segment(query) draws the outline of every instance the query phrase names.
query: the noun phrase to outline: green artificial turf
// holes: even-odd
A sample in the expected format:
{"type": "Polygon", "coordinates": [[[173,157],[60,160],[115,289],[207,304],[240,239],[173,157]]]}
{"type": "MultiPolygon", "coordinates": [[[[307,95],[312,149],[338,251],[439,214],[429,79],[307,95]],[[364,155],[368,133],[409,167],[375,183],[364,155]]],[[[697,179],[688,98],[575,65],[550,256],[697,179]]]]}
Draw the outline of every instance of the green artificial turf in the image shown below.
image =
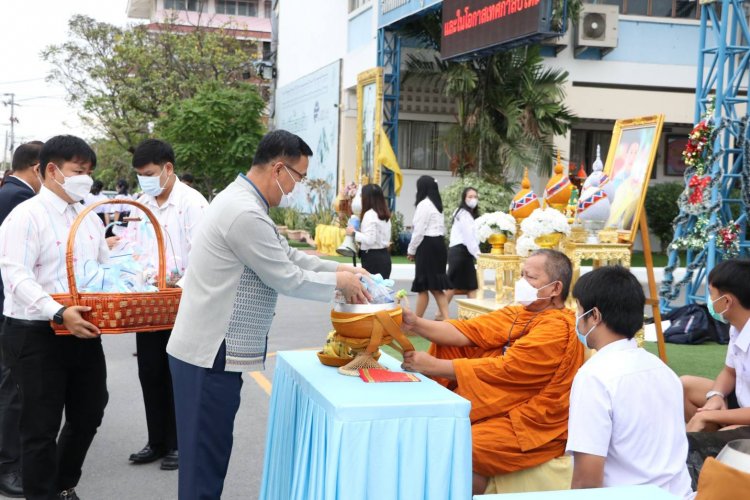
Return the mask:
{"type": "MultiPolygon", "coordinates": [[[[699,345],[688,345],[666,344],[668,364],[678,375],[695,375],[714,379],[722,368],[725,360],[727,346],[713,343],[706,343],[699,345]]],[[[410,340],[417,350],[426,351],[430,343],[421,337],[410,337],[410,340]]],[[[657,344],[653,342],[646,342],[645,347],[651,353],[658,355],[657,344]]],[[[402,359],[400,353],[385,345],[383,350],[390,355],[398,359],[402,359]]]]}

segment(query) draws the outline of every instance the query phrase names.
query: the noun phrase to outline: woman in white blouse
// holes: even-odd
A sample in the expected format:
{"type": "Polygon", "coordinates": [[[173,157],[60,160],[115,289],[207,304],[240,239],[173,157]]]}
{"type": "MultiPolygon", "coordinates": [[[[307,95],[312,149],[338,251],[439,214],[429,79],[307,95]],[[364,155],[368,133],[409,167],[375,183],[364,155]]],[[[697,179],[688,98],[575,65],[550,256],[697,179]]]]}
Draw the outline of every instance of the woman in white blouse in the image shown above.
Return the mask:
{"type": "Polygon", "coordinates": [[[478,203],[479,199],[477,189],[468,187],[463,190],[458,208],[454,211],[448,253],[448,277],[454,289],[447,291],[449,303],[454,295],[465,295],[469,298],[475,298],[478,287],[476,271],[474,263],[476,258],[480,254],[478,233],[474,221],[479,216],[478,203]]]}
{"type": "MultiPolygon", "coordinates": [[[[93,183],[89,194],[84,197],[84,205],[90,205],[100,201],[104,201],[110,199],[105,195],[101,193],[104,187],[103,182],[99,180],[95,180],[93,183]]],[[[102,205],[93,210],[102,221],[106,227],[110,222],[110,209],[111,205],[102,205]]]]}
{"type": "Polygon", "coordinates": [[[376,184],[363,185],[361,196],[362,200],[362,211],[360,217],[361,222],[359,231],[355,230],[352,226],[348,226],[345,232],[349,235],[354,234],[356,240],[360,245],[360,256],[362,267],[372,274],[379,274],[386,279],[390,277],[392,266],[389,250],[391,235],[390,213],[381,187],[376,184]]]}
{"type": "Polygon", "coordinates": [[[413,220],[412,237],[407,251],[409,260],[416,260],[415,275],[411,291],[419,293],[415,313],[422,318],[429,302],[429,296],[428,292],[432,294],[437,303],[439,311],[438,317],[445,319],[449,317],[448,308],[448,300],[444,290],[453,289],[446,274],[447,252],[444,238],[445,232],[444,221],[442,213],[443,207],[436,180],[429,176],[421,176],[417,182],[416,209],[413,220]]]}

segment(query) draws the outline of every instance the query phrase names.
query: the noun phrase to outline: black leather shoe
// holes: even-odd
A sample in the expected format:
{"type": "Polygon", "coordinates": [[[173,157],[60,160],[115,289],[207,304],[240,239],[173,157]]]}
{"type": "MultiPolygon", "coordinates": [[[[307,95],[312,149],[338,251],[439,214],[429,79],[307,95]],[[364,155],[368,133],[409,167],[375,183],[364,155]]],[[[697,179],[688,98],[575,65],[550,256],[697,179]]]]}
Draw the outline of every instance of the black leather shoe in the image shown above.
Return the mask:
{"type": "Polygon", "coordinates": [[[178,450],[169,450],[162,460],[160,468],[162,470],[178,470],[178,450]]]}
{"type": "Polygon", "coordinates": [[[129,460],[136,464],[145,464],[153,462],[165,456],[167,451],[160,448],[154,447],[150,445],[146,445],[143,449],[136,453],[130,455],[129,460]]]}
{"type": "Polygon", "coordinates": [[[76,492],[74,488],[70,488],[59,493],[58,498],[62,500],[80,500],[80,499],[76,492]]]}
{"type": "Polygon", "coordinates": [[[13,498],[24,498],[21,475],[17,470],[13,472],[7,473],[0,475],[0,495],[13,498]]]}

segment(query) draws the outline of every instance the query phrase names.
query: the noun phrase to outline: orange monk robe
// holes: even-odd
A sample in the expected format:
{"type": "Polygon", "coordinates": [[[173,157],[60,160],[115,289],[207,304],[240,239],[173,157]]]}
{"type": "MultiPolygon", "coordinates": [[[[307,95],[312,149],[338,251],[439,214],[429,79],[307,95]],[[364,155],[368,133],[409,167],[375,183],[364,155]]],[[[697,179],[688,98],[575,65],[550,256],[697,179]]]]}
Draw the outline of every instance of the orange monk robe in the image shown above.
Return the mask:
{"type": "Polygon", "coordinates": [[[570,390],[574,376],[584,360],[584,348],[575,335],[575,314],[569,309],[552,309],[536,313],[519,306],[511,306],[467,321],[449,321],[478,347],[458,347],[430,346],[430,353],[441,359],[452,359],[457,380],[452,384],[439,380],[470,401],[473,445],[473,471],[488,477],[532,467],[563,455],[566,445],[570,390]]]}

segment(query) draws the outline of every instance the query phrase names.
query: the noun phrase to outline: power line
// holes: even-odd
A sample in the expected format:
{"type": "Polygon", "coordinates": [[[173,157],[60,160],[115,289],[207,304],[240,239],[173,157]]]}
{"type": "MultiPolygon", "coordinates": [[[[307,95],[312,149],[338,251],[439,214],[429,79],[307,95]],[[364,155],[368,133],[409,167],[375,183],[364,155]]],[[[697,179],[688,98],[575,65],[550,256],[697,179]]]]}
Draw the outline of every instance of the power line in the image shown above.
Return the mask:
{"type": "Polygon", "coordinates": [[[45,77],[37,77],[39,78],[25,79],[24,80],[6,81],[0,82],[0,85],[7,85],[11,84],[24,83],[36,81],[44,80],[47,78],[45,77]]]}

